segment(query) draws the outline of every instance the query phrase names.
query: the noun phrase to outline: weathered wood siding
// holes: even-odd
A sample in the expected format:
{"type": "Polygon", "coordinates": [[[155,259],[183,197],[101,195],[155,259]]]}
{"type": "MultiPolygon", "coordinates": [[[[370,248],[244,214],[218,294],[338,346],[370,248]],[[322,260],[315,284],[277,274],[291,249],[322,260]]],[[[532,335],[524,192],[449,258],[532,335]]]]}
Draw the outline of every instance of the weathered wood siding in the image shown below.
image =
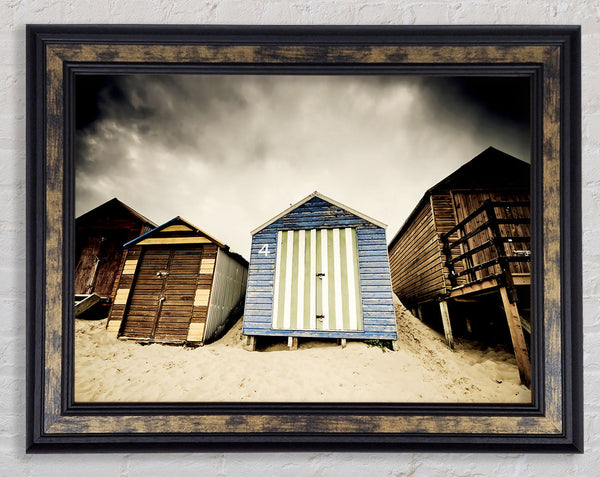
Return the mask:
{"type": "MultiPolygon", "coordinates": [[[[430,202],[432,207],[436,231],[438,239],[445,233],[452,229],[457,223],[457,218],[453,202],[452,194],[446,191],[433,193],[430,197],[430,202]]],[[[445,265],[446,257],[440,241],[440,258],[442,266],[444,281],[444,286],[440,293],[442,295],[451,289],[451,284],[449,278],[449,270],[445,265]]],[[[454,264],[454,269],[456,273],[462,272],[464,268],[461,260],[454,264]]],[[[461,249],[457,247],[451,250],[453,259],[460,255],[461,249]]],[[[457,286],[466,283],[465,276],[457,277],[457,286]]],[[[449,239],[451,243],[459,238],[459,232],[454,232],[449,239]]]]}
{"type": "MultiPolygon", "coordinates": [[[[464,191],[435,191],[412,216],[409,223],[389,250],[393,289],[400,299],[409,306],[431,300],[445,295],[451,288],[448,269],[445,264],[446,260],[440,237],[482,205],[485,200],[500,201],[529,201],[529,196],[526,192],[464,191]]],[[[499,224],[501,235],[505,236],[530,237],[530,224],[499,224]]],[[[529,206],[525,207],[495,208],[497,219],[524,218],[530,216],[529,206]]],[[[489,247],[466,258],[468,267],[472,267],[497,257],[495,247],[489,247]]],[[[465,275],[456,278],[456,287],[473,280],[478,280],[500,272],[499,264],[492,267],[474,272],[472,277],[465,275]]],[[[515,250],[528,250],[530,243],[516,241],[504,244],[506,256],[515,256],[515,250]]],[[[489,230],[485,229],[467,241],[471,249],[491,239],[489,230]]],[[[509,264],[512,273],[529,274],[530,270],[530,262],[518,262],[509,264]]],[[[465,233],[470,232],[488,220],[485,213],[473,219],[466,228],[465,233]]],[[[452,257],[455,258],[467,250],[465,244],[452,249],[452,257]]],[[[454,272],[459,273],[465,269],[465,263],[460,260],[454,263],[454,272]]],[[[458,230],[450,238],[450,244],[459,238],[461,234],[458,230]]]]}
{"type": "Polygon", "coordinates": [[[248,335],[317,337],[368,339],[397,339],[397,335],[386,243],[385,230],[374,224],[318,197],[314,197],[258,232],[253,236],[244,314],[243,334],[248,335]],[[363,322],[363,331],[317,330],[284,330],[272,328],[273,300],[277,250],[277,231],[282,230],[302,230],[340,228],[349,227],[356,229],[359,266],[359,274],[363,322]],[[258,253],[267,245],[270,253],[258,253]]]}
{"type": "Polygon", "coordinates": [[[212,244],[189,247],[184,245],[166,246],[137,246],[127,251],[125,263],[111,311],[107,328],[119,336],[131,339],[181,344],[187,341],[201,343],[204,339],[204,333],[210,296],[217,246],[212,244]],[[127,263],[138,262],[129,269],[127,263]],[[203,267],[203,263],[210,262],[210,267],[203,267]]]}
{"type": "Polygon", "coordinates": [[[85,216],[83,220],[76,221],[76,248],[74,282],[75,294],[87,294],[93,292],[103,297],[111,297],[115,281],[118,274],[123,252],[123,244],[143,233],[145,224],[138,219],[130,215],[128,211],[114,207],[99,208],[97,213],[85,216]],[[95,261],[97,257],[101,260],[96,265],[95,261]],[[93,287],[89,286],[93,281],[93,287]]]}
{"type": "Polygon", "coordinates": [[[393,289],[397,295],[407,306],[432,299],[442,293],[444,289],[444,277],[442,271],[442,253],[433,215],[431,202],[426,201],[416,213],[402,234],[389,250],[389,256],[392,279],[393,289]]]}
{"type": "MultiPolygon", "coordinates": [[[[462,220],[482,205],[486,200],[497,201],[524,201],[529,203],[530,197],[526,192],[502,191],[479,191],[475,192],[456,191],[453,195],[458,221],[462,220]]],[[[522,207],[495,207],[494,211],[497,219],[513,219],[530,218],[530,206],[522,207]]],[[[531,237],[531,225],[527,224],[499,224],[500,236],[525,237],[531,237]]],[[[490,247],[472,255],[470,266],[482,264],[499,256],[495,247],[490,247]]],[[[513,242],[503,244],[505,256],[516,256],[515,251],[529,250],[530,242],[514,240],[513,242]]],[[[492,239],[491,230],[485,229],[468,240],[468,244],[471,249],[492,239]]],[[[530,262],[514,262],[509,264],[511,273],[524,274],[530,274],[530,262]]],[[[481,279],[501,272],[500,265],[496,265],[475,272],[475,279],[481,279]]],[[[469,233],[488,220],[487,214],[483,213],[467,224],[464,232],[469,233]]],[[[467,250],[462,245],[462,251],[467,250]]]]}
{"type": "Polygon", "coordinates": [[[116,335],[120,332],[125,314],[127,302],[133,285],[135,274],[141,256],[142,246],[133,246],[124,250],[122,262],[118,278],[115,282],[115,288],[107,326],[107,330],[116,335]],[[125,270],[124,267],[125,263],[129,264],[125,270]]]}
{"type": "Polygon", "coordinates": [[[198,229],[178,217],[140,237],[128,244],[121,267],[107,329],[118,336],[142,341],[200,345],[205,341],[209,304],[213,306],[216,314],[212,334],[221,322],[219,313],[226,317],[239,300],[243,292],[247,267],[244,259],[223,249],[224,245],[213,243],[211,238],[198,229]],[[214,292],[213,285],[218,252],[221,253],[224,268],[221,272],[223,285],[214,292]],[[227,266],[230,260],[236,266],[227,266]]]}

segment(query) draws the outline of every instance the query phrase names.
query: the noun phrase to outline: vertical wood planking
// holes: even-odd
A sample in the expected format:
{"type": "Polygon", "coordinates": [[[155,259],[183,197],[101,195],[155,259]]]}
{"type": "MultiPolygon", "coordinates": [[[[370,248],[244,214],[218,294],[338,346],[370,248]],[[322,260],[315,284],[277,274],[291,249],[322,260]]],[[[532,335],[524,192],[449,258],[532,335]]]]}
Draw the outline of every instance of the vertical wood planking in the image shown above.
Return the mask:
{"type": "Polygon", "coordinates": [[[432,206],[429,201],[425,201],[417,212],[400,237],[391,247],[389,251],[390,266],[394,291],[405,304],[410,304],[434,298],[444,291],[444,279],[441,261],[441,249],[432,210],[432,206]]]}
{"type": "Polygon", "coordinates": [[[501,287],[500,292],[511,337],[520,377],[523,384],[530,387],[531,381],[531,367],[527,347],[523,333],[519,312],[516,303],[511,303],[509,299],[507,291],[505,287],[501,287]]]}

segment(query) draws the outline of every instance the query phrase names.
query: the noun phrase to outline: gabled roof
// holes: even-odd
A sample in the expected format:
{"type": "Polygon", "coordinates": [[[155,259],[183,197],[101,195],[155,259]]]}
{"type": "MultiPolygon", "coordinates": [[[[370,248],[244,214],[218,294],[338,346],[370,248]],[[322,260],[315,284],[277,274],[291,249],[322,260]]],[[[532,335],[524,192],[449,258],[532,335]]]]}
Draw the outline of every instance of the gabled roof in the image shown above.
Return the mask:
{"type": "Polygon", "coordinates": [[[116,198],[113,198],[76,218],[77,222],[78,221],[84,220],[100,212],[104,209],[112,207],[118,207],[122,208],[141,221],[141,222],[146,223],[156,228],[156,223],[150,220],[133,209],[116,198]]]}
{"type": "Polygon", "coordinates": [[[426,191],[423,196],[388,245],[388,251],[403,234],[425,202],[429,200],[430,195],[446,190],[459,189],[469,189],[474,190],[494,187],[511,188],[528,187],[530,183],[530,164],[490,146],[478,155],[426,191]],[[501,167],[495,167],[501,162],[501,167]]]}
{"type": "Polygon", "coordinates": [[[174,218],[123,245],[123,247],[127,247],[151,238],[152,235],[155,235],[166,229],[173,226],[182,225],[190,229],[188,232],[194,232],[203,238],[207,238],[207,241],[215,244],[231,257],[246,267],[248,266],[248,261],[241,255],[230,250],[229,246],[226,245],[187,221],[178,216],[174,218]]]}
{"type": "Polygon", "coordinates": [[[501,186],[506,188],[523,187],[529,187],[530,164],[490,146],[471,160],[429,189],[429,193],[445,190],[460,189],[482,189],[501,186]]]}
{"type": "Polygon", "coordinates": [[[385,229],[387,225],[372,218],[349,207],[323,195],[317,191],[316,191],[303,199],[282,212],[257,228],[251,231],[251,236],[262,230],[276,221],[307,202],[316,197],[336,206],[341,208],[354,215],[362,218],[376,225],[385,229]]]}
{"type": "Polygon", "coordinates": [[[225,244],[219,241],[192,224],[183,219],[179,216],[178,216],[160,225],[149,231],[130,241],[123,245],[125,247],[135,244],[153,235],[170,226],[174,225],[178,223],[182,223],[198,234],[206,237],[213,243],[222,248],[228,248],[225,244]]]}

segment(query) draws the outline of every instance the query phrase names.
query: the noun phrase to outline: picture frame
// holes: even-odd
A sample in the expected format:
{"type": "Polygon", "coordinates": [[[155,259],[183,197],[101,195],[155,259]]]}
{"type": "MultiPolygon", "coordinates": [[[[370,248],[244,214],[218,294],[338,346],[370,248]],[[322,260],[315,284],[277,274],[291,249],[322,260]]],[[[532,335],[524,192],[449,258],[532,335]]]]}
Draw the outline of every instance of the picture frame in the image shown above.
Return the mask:
{"type": "Polygon", "coordinates": [[[576,26],[311,26],[255,26],[27,25],[27,452],[270,450],[436,451],[583,452],[581,273],[580,28],[576,26]],[[83,404],[74,402],[73,382],[74,364],[73,297],[74,191],[73,87],[75,75],[95,73],[200,73],[218,71],[227,75],[243,72],[300,74],[317,71],[327,74],[372,73],[438,75],[522,75],[532,78],[532,245],[533,249],[532,318],[532,404],[306,403],[191,403],[83,404]]]}

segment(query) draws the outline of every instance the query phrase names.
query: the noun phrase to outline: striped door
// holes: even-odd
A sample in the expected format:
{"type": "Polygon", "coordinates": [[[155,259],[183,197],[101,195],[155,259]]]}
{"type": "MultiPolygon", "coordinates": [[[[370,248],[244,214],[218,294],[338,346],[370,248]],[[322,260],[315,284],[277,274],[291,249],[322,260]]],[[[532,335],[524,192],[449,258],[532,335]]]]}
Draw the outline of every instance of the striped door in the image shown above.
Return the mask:
{"type": "Polygon", "coordinates": [[[338,229],[323,229],[279,231],[277,241],[277,255],[272,325],[273,329],[305,330],[363,330],[360,291],[356,230],[351,228],[338,229]]]}

